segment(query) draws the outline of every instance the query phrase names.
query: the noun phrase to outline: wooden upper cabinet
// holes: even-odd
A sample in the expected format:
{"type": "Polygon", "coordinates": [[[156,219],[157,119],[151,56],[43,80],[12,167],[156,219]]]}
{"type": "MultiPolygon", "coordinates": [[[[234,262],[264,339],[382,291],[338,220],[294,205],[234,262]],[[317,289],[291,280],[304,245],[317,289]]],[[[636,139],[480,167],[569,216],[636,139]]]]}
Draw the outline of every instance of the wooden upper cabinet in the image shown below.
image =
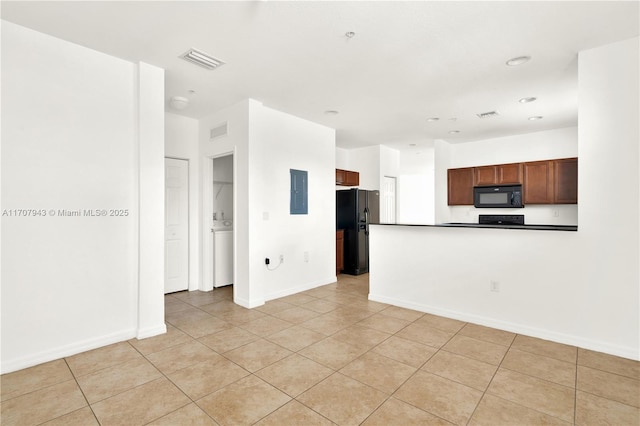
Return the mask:
{"type": "Polygon", "coordinates": [[[513,163],[511,164],[504,164],[495,166],[496,168],[496,184],[519,184],[523,183],[523,163],[513,163]]]}
{"type": "Polygon", "coordinates": [[[492,185],[496,183],[496,177],[497,166],[482,166],[474,168],[474,186],[492,185]]]}
{"type": "Polygon", "coordinates": [[[577,204],[578,198],[578,158],[569,158],[563,159],[553,160],[554,192],[554,204],[577,204]]]}
{"type": "Polygon", "coordinates": [[[474,167],[474,185],[476,186],[511,184],[521,184],[523,180],[523,168],[522,163],[514,163],[510,164],[506,164],[485,166],[474,167]]]}
{"type": "Polygon", "coordinates": [[[348,186],[359,186],[359,173],[354,171],[346,171],[346,180],[345,184],[348,186]]]}
{"type": "Polygon", "coordinates": [[[573,158],[562,159],[472,167],[452,169],[448,169],[448,205],[473,205],[473,186],[520,184],[523,184],[523,204],[577,204],[578,168],[578,158],[573,158]]]}
{"type": "Polygon", "coordinates": [[[336,169],[336,185],[345,186],[359,186],[359,174],[358,172],[340,169],[336,169]]]}
{"type": "Polygon", "coordinates": [[[474,168],[470,168],[448,169],[448,205],[473,205],[474,168]]]}
{"type": "Polygon", "coordinates": [[[528,204],[549,204],[553,203],[554,197],[553,198],[554,187],[553,174],[554,170],[553,165],[553,161],[524,162],[524,181],[523,185],[524,199],[525,206],[528,204]]]}

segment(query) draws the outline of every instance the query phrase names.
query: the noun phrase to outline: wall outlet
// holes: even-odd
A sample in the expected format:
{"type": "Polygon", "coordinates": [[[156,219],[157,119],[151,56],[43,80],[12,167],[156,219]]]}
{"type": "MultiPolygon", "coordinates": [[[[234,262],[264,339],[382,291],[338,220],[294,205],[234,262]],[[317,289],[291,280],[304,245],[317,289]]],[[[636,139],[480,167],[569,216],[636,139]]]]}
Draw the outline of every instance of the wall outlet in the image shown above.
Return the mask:
{"type": "Polygon", "coordinates": [[[498,281],[492,281],[494,280],[490,281],[490,291],[493,292],[499,292],[500,290],[500,286],[498,281]]]}
{"type": "Polygon", "coordinates": [[[304,262],[307,263],[309,262],[309,252],[307,251],[306,250],[303,254],[304,258],[304,262]]]}
{"type": "Polygon", "coordinates": [[[560,215],[560,210],[558,209],[554,209],[553,212],[553,217],[559,217],[560,215]]]}
{"type": "Polygon", "coordinates": [[[280,263],[284,263],[284,256],[281,254],[279,257],[279,259],[280,263]]]}

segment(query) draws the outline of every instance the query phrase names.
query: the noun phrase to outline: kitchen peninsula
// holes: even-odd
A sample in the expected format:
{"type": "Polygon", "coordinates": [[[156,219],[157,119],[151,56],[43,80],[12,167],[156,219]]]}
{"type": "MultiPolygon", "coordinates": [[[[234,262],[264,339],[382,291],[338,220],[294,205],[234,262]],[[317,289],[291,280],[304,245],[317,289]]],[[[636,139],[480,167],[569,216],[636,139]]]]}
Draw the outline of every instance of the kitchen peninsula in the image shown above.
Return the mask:
{"type": "Polygon", "coordinates": [[[508,226],[499,227],[465,224],[461,225],[372,225],[370,231],[370,300],[554,341],[602,351],[623,353],[625,348],[614,348],[596,335],[607,326],[604,322],[617,320],[602,315],[595,309],[600,303],[587,295],[584,288],[591,282],[598,282],[606,277],[597,277],[600,261],[618,263],[618,260],[593,257],[590,238],[585,232],[554,232],[534,230],[526,231],[508,226]]]}

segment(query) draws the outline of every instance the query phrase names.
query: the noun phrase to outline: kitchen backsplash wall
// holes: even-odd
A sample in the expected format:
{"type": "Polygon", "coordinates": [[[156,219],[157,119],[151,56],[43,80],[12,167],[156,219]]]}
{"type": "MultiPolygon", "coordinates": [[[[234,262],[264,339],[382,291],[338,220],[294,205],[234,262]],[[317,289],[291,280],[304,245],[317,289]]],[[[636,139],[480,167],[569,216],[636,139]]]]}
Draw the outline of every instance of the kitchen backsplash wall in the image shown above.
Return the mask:
{"type": "Polygon", "coordinates": [[[483,214],[514,215],[525,215],[525,224],[569,225],[578,225],[578,205],[530,205],[523,208],[512,209],[502,208],[476,208],[472,206],[450,206],[450,218],[449,222],[478,223],[478,215],[483,214]]]}

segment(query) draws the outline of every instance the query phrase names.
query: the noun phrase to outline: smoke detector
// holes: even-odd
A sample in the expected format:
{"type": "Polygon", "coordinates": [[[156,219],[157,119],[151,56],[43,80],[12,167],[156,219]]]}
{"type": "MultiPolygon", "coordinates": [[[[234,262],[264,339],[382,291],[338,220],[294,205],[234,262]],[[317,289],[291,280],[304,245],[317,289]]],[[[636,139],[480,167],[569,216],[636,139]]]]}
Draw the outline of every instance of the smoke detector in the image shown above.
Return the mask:
{"type": "Polygon", "coordinates": [[[178,57],[210,70],[212,70],[224,65],[224,62],[214,57],[195,48],[188,49],[188,51],[178,57]]]}
{"type": "Polygon", "coordinates": [[[178,96],[174,96],[170,99],[169,103],[171,107],[177,110],[183,110],[188,107],[189,103],[189,99],[184,97],[178,96]]]}

